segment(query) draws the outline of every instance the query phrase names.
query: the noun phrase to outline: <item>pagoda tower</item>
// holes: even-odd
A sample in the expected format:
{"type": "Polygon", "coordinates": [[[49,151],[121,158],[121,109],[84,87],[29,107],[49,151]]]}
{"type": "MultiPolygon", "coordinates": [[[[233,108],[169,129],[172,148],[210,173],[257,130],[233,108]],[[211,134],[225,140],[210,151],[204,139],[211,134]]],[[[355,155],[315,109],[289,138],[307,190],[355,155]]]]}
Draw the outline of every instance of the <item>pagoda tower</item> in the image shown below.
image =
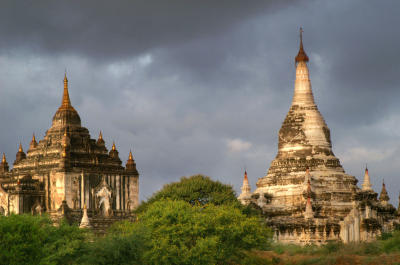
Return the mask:
{"type": "Polygon", "coordinates": [[[295,60],[296,72],[293,99],[288,113],[279,132],[278,152],[266,175],[258,180],[254,194],[260,194],[270,198],[269,203],[262,206],[264,213],[271,216],[271,223],[288,224],[293,224],[296,218],[303,217],[308,201],[313,200],[314,218],[336,219],[344,217],[352,208],[352,194],[357,188],[357,182],[356,178],[345,173],[338,158],[333,153],[329,129],[314,100],[307,63],[309,59],[303,47],[302,31],[300,28],[300,47],[295,60]],[[312,198],[309,193],[304,191],[304,184],[308,182],[307,178],[312,179],[312,198]]]}
{"type": "Polygon", "coordinates": [[[72,106],[69,94],[68,81],[65,73],[61,104],[53,116],[51,126],[46,132],[43,139],[39,139],[33,134],[28,151],[24,152],[20,143],[13,167],[10,171],[4,155],[0,168],[0,197],[7,197],[9,201],[0,199],[0,210],[8,214],[35,213],[43,211],[49,213],[52,219],[60,218],[67,213],[76,221],[80,220],[85,206],[86,215],[97,220],[113,217],[115,220],[129,217],[132,210],[139,205],[139,175],[131,152],[126,165],[122,164],[118,151],[114,142],[110,151],[107,150],[101,130],[97,140],[91,138],[89,130],[81,125],[81,119],[76,109],[72,106]]]}

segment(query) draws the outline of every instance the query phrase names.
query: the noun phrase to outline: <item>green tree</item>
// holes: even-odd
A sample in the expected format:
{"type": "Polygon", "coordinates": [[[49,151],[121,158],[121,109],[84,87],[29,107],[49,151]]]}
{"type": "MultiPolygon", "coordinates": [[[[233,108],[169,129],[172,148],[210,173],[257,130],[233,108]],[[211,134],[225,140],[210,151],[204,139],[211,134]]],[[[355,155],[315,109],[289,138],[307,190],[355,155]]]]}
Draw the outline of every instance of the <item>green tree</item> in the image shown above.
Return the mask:
{"type": "Polygon", "coordinates": [[[159,191],[154,194],[145,202],[141,204],[137,210],[138,213],[145,211],[148,207],[151,204],[162,199],[178,200],[182,200],[194,205],[206,205],[210,203],[217,205],[224,205],[226,204],[233,205],[240,208],[241,206],[236,197],[235,191],[233,190],[232,186],[224,184],[218,181],[213,181],[209,177],[201,175],[196,175],[189,177],[182,177],[180,181],[167,184],[159,191]]]}
{"type": "Polygon", "coordinates": [[[80,230],[75,226],[70,226],[64,222],[57,227],[53,226],[51,220],[46,217],[26,215],[12,215],[0,217],[0,258],[1,264],[71,264],[84,244],[85,238],[85,232],[80,230]]]}
{"type": "Polygon", "coordinates": [[[217,206],[213,204],[203,205],[191,205],[184,201],[163,200],[152,203],[139,217],[139,221],[135,223],[125,223],[114,228],[114,232],[119,232],[122,237],[127,237],[127,231],[145,231],[147,235],[146,246],[143,252],[143,264],[226,264],[230,262],[237,263],[247,257],[246,252],[253,249],[264,249],[268,247],[271,237],[271,232],[258,217],[249,217],[243,214],[239,208],[228,204],[217,206]]]}

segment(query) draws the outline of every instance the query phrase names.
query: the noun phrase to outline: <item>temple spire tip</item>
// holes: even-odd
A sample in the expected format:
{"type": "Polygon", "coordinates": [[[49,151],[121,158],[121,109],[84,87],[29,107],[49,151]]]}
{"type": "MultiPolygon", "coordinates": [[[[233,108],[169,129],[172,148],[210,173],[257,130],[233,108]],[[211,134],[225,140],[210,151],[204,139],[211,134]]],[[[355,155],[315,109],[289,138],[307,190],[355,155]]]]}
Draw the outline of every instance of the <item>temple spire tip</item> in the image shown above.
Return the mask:
{"type": "Polygon", "coordinates": [[[19,146],[18,152],[23,152],[23,150],[21,142],[20,141],[19,146]]]}
{"type": "Polygon", "coordinates": [[[72,107],[69,95],[68,86],[68,82],[66,70],[65,69],[64,80],[64,88],[62,101],[61,108],[65,108],[68,109],[72,108],[72,107]]]}
{"type": "Polygon", "coordinates": [[[295,58],[295,62],[297,63],[302,61],[304,62],[308,62],[309,60],[308,56],[307,55],[304,50],[303,45],[303,40],[302,36],[303,32],[304,32],[302,27],[301,26],[299,30],[300,32],[300,46],[299,51],[296,57],[295,58]]]}
{"type": "Polygon", "coordinates": [[[131,151],[130,149],[128,161],[129,159],[130,161],[133,160],[133,156],[131,151]]]}

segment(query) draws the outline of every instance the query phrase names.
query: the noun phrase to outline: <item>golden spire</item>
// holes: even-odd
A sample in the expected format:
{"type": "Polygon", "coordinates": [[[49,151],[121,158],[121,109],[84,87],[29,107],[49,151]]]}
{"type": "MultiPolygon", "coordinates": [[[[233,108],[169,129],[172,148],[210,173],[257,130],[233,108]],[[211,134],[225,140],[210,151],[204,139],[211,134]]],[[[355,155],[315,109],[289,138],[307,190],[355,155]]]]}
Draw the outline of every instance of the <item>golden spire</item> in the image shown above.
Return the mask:
{"type": "Polygon", "coordinates": [[[132,161],[133,160],[133,156],[131,151],[130,149],[129,156],[128,160],[132,161]]]}
{"type": "Polygon", "coordinates": [[[23,152],[23,150],[21,142],[20,141],[18,152],[23,152]]]}
{"type": "Polygon", "coordinates": [[[113,142],[112,149],[114,152],[116,149],[115,142],[113,142]]]}
{"type": "Polygon", "coordinates": [[[5,153],[3,153],[2,160],[2,164],[5,164],[7,162],[6,159],[5,153]]]}
{"type": "Polygon", "coordinates": [[[36,137],[35,139],[35,134],[33,133],[32,139],[30,145],[30,149],[35,148],[37,146],[36,137]]]}
{"type": "Polygon", "coordinates": [[[72,107],[69,96],[68,87],[68,81],[67,76],[65,71],[64,82],[64,90],[63,94],[62,103],[60,108],[68,109],[72,108],[72,107]]]}
{"type": "Polygon", "coordinates": [[[102,131],[100,131],[99,135],[98,140],[103,140],[102,131]]]}
{"type": "Polygon", "coordinates": [[[303,30],[301,26],[300,28],[300,46],[299,51],[296,57],[295,58],[295,62],[297,63],[301,61],[306,62],[310,61],[307,55],[304,50],[303,46],[302,37],[303,30]]]}

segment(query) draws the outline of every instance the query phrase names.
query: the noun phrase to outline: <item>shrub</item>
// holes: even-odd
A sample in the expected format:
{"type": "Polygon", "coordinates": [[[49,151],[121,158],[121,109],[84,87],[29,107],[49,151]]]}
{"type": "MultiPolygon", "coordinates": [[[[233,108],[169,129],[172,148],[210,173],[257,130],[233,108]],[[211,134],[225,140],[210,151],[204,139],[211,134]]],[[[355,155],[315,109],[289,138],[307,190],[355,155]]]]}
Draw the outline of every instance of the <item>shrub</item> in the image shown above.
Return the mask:
{"type": "Polygon", "coordinates": [[[82,231],[77,227],[63,223],[58,227],[53,226],[51,220],[47,217],[23,215],[0,216],[0,259],[2,264],[70,264],[77,257],[84,244],[86,231],[82,231]]]}
{"type": "Polygon", "coordinates": [[[271,237],[271,230],[261,223],[259,218],[246,216],[237,208],[231,205],[224,205],[216,206],[212,204],[204,205],[191,205],[184,201],[161,200],[150,204],[146,211],[141,214],[137,223],[121,223],[113,227],[113,232],[117,231],[122,237],[128,237],[129,231],[136,232],[141,231],[147,235],[146,245],[143,255],[144,264],[226,264],[230,262],[238,262],[248,259],[247,251],[255,248],[260,249],[266,249],[269,245],[271,237]]]}

